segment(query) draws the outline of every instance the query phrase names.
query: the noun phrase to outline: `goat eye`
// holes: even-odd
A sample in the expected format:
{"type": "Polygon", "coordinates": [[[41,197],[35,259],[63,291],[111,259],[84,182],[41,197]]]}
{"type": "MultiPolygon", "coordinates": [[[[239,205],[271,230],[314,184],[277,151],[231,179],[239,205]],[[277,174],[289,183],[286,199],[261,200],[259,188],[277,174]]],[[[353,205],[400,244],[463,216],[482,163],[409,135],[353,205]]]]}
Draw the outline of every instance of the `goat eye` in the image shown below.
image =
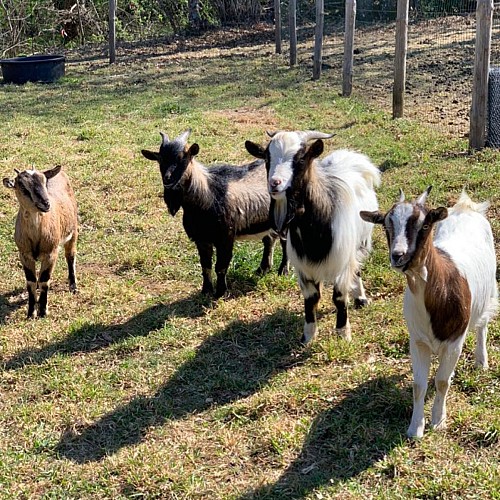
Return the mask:
{"type": "Polygon", "coordinates": [[[430,224],[424,224],[422,227],[423,230],[428,230],[430,226],[428,225],[430,224]]]}

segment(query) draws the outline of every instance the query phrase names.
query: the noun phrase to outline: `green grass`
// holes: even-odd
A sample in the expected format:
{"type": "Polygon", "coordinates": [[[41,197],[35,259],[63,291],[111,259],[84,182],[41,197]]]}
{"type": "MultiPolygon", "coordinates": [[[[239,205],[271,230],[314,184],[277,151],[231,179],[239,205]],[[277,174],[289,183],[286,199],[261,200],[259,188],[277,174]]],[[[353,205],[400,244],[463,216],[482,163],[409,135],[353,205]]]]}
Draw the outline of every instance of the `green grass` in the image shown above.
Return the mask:
{"type": "MultiPolygon", "coordinates": [[[[250,160],[243,146],[245,139],[265,142],[265,129],[315,129],[336,134],[326,148],[350,147],[368,154],[384,171],[378,199],[383,210],[392,206],[400,187],[412,198],[432,183],[431,204],[453,203],[464,186],[475,200],[491,199],[490,217],[497,243],[500,233],[500,155],[491,149],[466,156],[466,142],[448,139],[411,121],[392,121],[387,111],[371,108],[364,102],[338,97],[338,86],[327,77],[313,83],[305,68],[288,69],[286,58],[273,55],[273,45],[257,45],[243,49],[207,49],[200,42],[198,49],[175,52],[169,45],[147,46],[118,55],[118,65],[108,66],[105,58],[67,54],[67,76],[58,84],[3,85],[0,90],[0,115],[3,137],[0,146],[1,176],[12,176],[14,168],[65,166],[77,194],[81,223],[77,269],[80,293],[73,297],[67,290],[64,258],[59,259],[49,297],[51,317],[27,322],[25,285],[12,236],[17,205],[10,192],[0,190],[0,395],[0,498],[205,498],[209,499],[362,498],[500,498],[500,333],[497,321],[491,324],[489,342],[490,370],[484,373],[473,370],[474,338],[468,339],[449,397],[449,426],[444,432],[428,431],[419,443],[404,438],[411,414],[411,368],[408,351],[408,336],[402,314],[403,279],[389,269],[385,238],[379,228],[374,229],[374,250],[364,269],[364,281],[372,303],[366,310],[351,310],[352,344],[335,337],[330,286],[324,289],[317,342],[308,348],[300,347],[303,307],[295,277],[255,276],[262,249],[257,243],[238,243],[229,272],[230,298],[212,301],[200,295],[201,274],[195,249],[183,232],[180,214],[170,218],[162,201],[158,167],[144,159],[139,150],[159,147],[159,129],[173,137],[191,127],[191,141],[199,143],[201,162],[250,160]]],[[[434,393],[430,388],[426,412],[434,393]]],[[[275,268],[282,255],[276,250],[275,268]]]]}

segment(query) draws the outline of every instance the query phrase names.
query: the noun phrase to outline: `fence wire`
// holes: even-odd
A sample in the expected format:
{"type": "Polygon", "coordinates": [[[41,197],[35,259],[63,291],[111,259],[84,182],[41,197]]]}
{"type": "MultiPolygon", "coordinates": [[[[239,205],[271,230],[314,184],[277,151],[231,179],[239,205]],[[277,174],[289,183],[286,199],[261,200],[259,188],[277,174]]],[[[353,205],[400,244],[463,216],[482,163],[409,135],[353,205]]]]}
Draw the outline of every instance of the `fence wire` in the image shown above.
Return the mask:
{"type": "MultiPolygon", "coordinates": [[[[468,137],[474,65],[476,28],[475,2],[467,1],[445,0],[433,2],[432,7],[423,8],[419,0],[414,0],[411,4],[409,20],[405,102],[404,116],[435,128],[445,135],[463,138],[468,137]]],[[[395,33],[396,6],[393,0],[362,0],[357,2],[353,79],[353,95],[382,108],[388,112],[392,112],[392,94],[394,73],[395,33]]],[[[323,67],[322,78],[331,79],[333,85],[341,89],[344,28],[344,3],[325,1],[325,37],[323,51],[323,67]]],[[[304,42],[298,63],[310,64],[314,18],[314,2],[304,2],[300,8],[298,18],[305,21],[299,25],[299,34],[304,42]]],[[[495,5],[491,45],[491,67],[500,66],[500,3],[495,5]]]]}

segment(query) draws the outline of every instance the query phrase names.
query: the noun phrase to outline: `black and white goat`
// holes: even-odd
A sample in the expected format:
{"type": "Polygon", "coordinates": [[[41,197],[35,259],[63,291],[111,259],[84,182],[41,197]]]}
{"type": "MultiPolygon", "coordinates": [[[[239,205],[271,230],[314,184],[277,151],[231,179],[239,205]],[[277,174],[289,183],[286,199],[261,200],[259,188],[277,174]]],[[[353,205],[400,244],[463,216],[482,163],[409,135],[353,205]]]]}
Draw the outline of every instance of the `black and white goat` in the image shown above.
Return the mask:
{"type": "MultiPolygon", "coordinates": [[[[198,144],[186,145],[191,130],[187,130],[172,141],[161,131],[162,141],[159,152],[142,150],[143,157],[159,163],[164,189],[164,199],[171,215],[175,215],[179,209],[183,207],[183,226],[189,238],[194,241],[198,249],[203,277],[202,293],[214,293],[212,281],[212,260],[214,246],[216,251],[216,260],[215,269],[217,277],[215,296],[221,298],[227,291],[226,275],[232,257],[235,240],[254,239],[261,239],[265,245],[262,260],[257,272],[266,273],[272,266],[273,249],[278,236],[271,228],[269,217],[270,197],[266,188],[266,172],[264,162],[258,161],[240,166],[228,165],[217,165],[207,168],[195,159],[199,151],[198,144]]],[[[283,274],[289,271],[286,253],[286,242],[282,240],[283,256],[278,273],[283,274]]]]}
{"type": "Polygon", "coordinates": [[[423,436],[425,424],[424,405],[432,354],[437,354],[440,363],[435,377],[436,395],[432,410],[431,426],[437,430],[446,426],[446,399],[455,367],[460,356],[467,331],[475,328],[477,337],[475,353],[477,367],[487,368],[488,364],[486,345],[488,323],[497,310],[496,259],[491,227],[485,216],[488,203],[475,204],[464,192],[452,208],[429,209],[426,204],[430,186],[415,202],[406,202],[402,191],[400,199],[385,215],[379,212],[361,212],[361,217],[366,221],[383,225],[387,234],[391,266],[405,275],[408,284],[404,298],[404,314],[410,334],[410,350],[414,375],[413,394],[413,415],[407,432],[408,436],[418,438],[423,436]],[[436,228],[434,239],[432,233],[434,224],[436,228]]]}
{"type": "Polygon", "coordinates": [[[322,154],[324,145],[322,140],[333,136],[315,131],[295,132],[281,132],[274,133],[266,148],[247,140],[245,145],[249,153],[256,157],[265,159],[268,176],[268,188],[272,198],[271,217],[275,229],[280,233],[288,228],[287,253],[298,274],[298,280],[305,302],[305,322],[302,342],[309,343],[317,333],[316,313],[321,294],[322,282],[327,281],[334,283],[333,301],[337,309],[336,329],[339,334],[347,340],[351,338],[347,309],[349,295],[354,295],[356,307],[364,306],[367,302],[359,272],[362,261],[371,248],[372,227],[359,218],[359,210],[376,210],[378,206],[374,188],[380,184],[380,171],[362,154],[345,150],[335,151],[321,160],[316,159],[322,154]]]}
{"type": "Polygon", "coordinates": [[[26,277],[28,296],[28,318],[36,318],[36,307],[38,303],[38,314],[41,318],[48,314],[48,293],[51,276],[57,259],[60,244],[64,246],[68,270],[69,287],[73,293],[77,291],[75,271],[76,257],[76,246],[78,235],[78,226],[77,203],[67,175],[61,169],[61,165],[43,172],[35,170],[16,171],[17,175],[14,179],[3,178],[4,187],[14,189],[19,205],[15,228],[15,240],[26,277]],[[37,280],[36,260],[41,262],[39,275],[37,280]],[[40,287],[40,295],[37,301],[37,287],[40,287]]]}

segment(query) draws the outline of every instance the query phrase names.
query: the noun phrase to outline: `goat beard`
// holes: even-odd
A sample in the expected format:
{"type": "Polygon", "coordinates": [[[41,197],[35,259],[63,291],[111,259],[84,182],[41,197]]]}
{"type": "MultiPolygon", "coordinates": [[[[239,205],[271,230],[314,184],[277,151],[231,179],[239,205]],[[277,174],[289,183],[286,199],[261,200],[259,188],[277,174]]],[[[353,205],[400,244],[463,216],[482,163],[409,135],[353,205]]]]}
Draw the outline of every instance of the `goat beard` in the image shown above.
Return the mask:
{"type": "Polygon", "coordinates": [[[297,204],[293,197],[287,195],[286,197],[278,200],[272,198],[271,201],[270,213],[271,227],[282,237],[286,237],[287,230],[290,222],[300,210],[298,210],[297,204]]]}
{"type": "Polygon", "coordinates": [[[164,191],[164,200],[168,208],[169,212],[174,217],[182,205],[183,197],[182,195],[183,193],[182,189],[178,188],[173,188],[169,189],[165,188],[164,191]]]}

